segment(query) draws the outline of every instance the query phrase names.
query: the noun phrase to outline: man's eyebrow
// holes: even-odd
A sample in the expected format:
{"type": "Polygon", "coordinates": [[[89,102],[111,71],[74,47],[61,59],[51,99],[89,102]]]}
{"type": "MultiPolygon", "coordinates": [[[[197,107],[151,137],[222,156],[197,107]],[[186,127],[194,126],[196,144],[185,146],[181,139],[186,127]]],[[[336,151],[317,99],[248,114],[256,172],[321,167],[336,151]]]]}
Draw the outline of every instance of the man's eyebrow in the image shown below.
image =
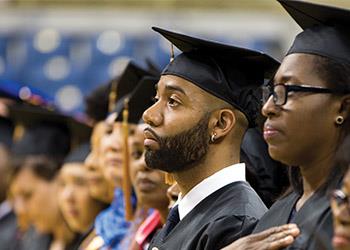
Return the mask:
{"type": "Polygon", "coordinates": [[[172,85],[166,85],[165,88],[167,91],[176,91],[181,93],[185,95],[186,95],[186,92],[180,87],[172,85]]]}

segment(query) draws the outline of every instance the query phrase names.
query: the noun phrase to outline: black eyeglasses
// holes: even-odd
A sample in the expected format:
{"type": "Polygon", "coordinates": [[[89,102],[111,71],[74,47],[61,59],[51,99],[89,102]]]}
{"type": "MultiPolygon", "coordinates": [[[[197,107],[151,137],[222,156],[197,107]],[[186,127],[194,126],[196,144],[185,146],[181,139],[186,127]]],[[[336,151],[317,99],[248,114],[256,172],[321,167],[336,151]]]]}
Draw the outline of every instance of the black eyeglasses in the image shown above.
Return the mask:
{"type": "Polygon", "coordinates": [[[332,196],[333,200],[335,201],[338,206],[345,205],[349,207],[350,207],[350,200],[348,196],[348,195],[345,194],[342,190],[338,189],[337,189],[333,191],[332,196]]]}
{"type": "Polygon", "coordinates": [[[332,90],[327,88],[310,86],[302,85],[292,85],[278,84],[272,85],[268,84],[270,85],[264,86],[262,88],[262,100],[264,104],[266,103],[271,95],[273,96],[273,101],[275,105],[280,106],[286,104],[288,97],[288,92],[300,92],[321,93],[325,93],[329,94],[332,93],[336,93],[336,92],[332,90]]]}

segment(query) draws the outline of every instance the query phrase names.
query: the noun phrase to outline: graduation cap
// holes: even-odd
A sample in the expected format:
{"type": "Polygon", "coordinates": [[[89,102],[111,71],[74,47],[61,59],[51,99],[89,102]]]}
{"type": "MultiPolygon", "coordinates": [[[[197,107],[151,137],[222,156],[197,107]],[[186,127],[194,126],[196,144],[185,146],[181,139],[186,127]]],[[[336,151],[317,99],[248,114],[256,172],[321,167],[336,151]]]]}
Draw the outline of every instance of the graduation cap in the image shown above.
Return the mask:
{"type": "Polygon", "coordinates": [[[154,61],[149,58],[147,58],[146,57],[145,62],[146,60],[147,70],[150,72],[154,75],[160,75],[161,71],[158,66],[154,61]]]}
{"type": "Polygon", "coordinates": [[[111,88],[109,98],[109,111],[110,113],[114,111],[116,103],[119,99],[123,97],[134,89],[138,83],[143,77],[148,75],[152,75],[153,74],[141,68],[132,62],[130,61],[127,65],[125,69],[118,79],[115,79],[111,81],[111,88]]]}
{"type": "Polygon", "coordinates": [[[69,155],[65,158],[64,163],[84,163],[84,162],[91,150],[91,148],[90,143],[85,143],[80,145],[69,153],[69,155]]]}
{"type": "Polygon", "coordinates": [[[289,14],[298,24],[304,30],[297,35],[292,46],[287,54],[300,53],[312,54],[326,57],[341,63],[350,63],[350,35],[349,31],[350,19],[350,10],[324,5],[294,0],[278,0],[289,14]]]}
{"type": "Polygon", "coordinates": [[[17,124],[24,128],[23,134],[15,143],[13,147],[13,153],[17,155],[46,155],[59,158],[65,157],[71,147],[77,144],[81,141],[85,141],[89,139],[91,132],[91,128],[71,117],[61,114],[56,111],[46,109],[42,107],[22,104],[10,106],[9,110],[10,118],[17,124]]]}
{"type": "Polygon", "coordinates": [[[13,122],[10,120],[9,119],[0,117],[0,144],[2,144],[9,148],[11,147],[13,141],[12,138],[13,138],[14,126],[13,122]]]}
{"type": "Polygon", "coordinates": [[[159,77],[146,76],[141,80],[133,91],[118,102],[115,110],[118,115],[116,117],[116,121],[123,122],[123,111],[126,105],[128,106],[128,118],[127,122],[130,124],[138,124],[140,120],[144,111],[153,104],[153,98],[156,94],[155,85],[159,81],[159,77]]]}
{"type": "Polygon", "coordinates": [[[265,77],[270,77],[275,71],[280,63],[266,54],[261,52],[198,38],[162,29],[154,26],[152,29],[158,32],[183,52],[172,60],[163,71],[161,75],[175,75],[191,82],[206,91],[230,104],[242,112],[248,119],[250,126],[254,126],[255,117],[258,110],[257,106],[252,99],[252,94],[257,87],[263,84],[265,77]]]}

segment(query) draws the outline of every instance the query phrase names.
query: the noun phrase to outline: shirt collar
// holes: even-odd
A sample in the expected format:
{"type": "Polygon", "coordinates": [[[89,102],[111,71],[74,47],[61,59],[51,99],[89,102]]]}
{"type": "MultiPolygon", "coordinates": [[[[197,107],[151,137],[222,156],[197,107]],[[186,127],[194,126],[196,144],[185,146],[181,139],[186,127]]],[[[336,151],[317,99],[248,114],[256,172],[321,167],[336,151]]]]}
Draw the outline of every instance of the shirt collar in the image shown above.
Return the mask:
{"type": "Polygon", "coordinates": [[[0,203],[0,218],[1,218],[8,214],[8,212],[9,214],[12,208],[10,202],[9,203],[6,199],[4,202],[0,203]]]}
{"type": "Polygon", "coordinates": [[[180,221],[197,205],[204,199],[216,191],[225,186],[231,183],[239,181],[246,181],[245,176],[245,163],[238,163],[240,164],[235,164],[224,168],[203,180],[189,191],[183,198],[180,193],[179,200],[175,203],[178,204],[179,213],[180,221]]]}

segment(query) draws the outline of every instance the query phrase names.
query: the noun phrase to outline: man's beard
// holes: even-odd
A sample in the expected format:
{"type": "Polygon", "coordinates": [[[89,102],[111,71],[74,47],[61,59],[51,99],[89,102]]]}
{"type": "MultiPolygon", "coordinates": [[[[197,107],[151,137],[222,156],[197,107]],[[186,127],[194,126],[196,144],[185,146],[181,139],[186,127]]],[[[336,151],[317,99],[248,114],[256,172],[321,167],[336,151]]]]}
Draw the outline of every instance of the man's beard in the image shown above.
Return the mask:
{"type": "Polygon", "coordinates": [[[156,138],[156,139],[159,144],[159,150],[152,150],[146,147],[145,158],[146,163],[149,168],[162,170],[171,173],[189,169],[203,162],[207,154],[210,141],[208,130],[208,125],[210,114],[207,112],[195,126],[190,129],[170,137],[158,137],[150,128],[149,130],[156,138]]]}

